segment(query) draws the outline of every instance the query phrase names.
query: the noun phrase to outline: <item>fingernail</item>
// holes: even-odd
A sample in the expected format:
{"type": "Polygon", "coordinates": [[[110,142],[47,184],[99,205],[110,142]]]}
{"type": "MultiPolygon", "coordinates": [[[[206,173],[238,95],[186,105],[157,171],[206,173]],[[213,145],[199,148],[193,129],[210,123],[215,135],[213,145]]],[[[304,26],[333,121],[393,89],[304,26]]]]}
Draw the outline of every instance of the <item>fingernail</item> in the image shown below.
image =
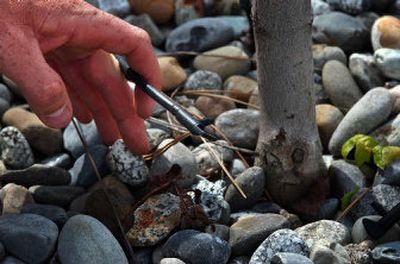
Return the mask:
{"type": "Polygon", "coordinates": [[[61,108],[54,112],[45,116],[43,116],[44,121],[48,126],[56,128],[60,128],[65,126],[69,123],[72,116],[71,115],[71,111],[67,105],[65,105],[61,107],[61,108]]]}

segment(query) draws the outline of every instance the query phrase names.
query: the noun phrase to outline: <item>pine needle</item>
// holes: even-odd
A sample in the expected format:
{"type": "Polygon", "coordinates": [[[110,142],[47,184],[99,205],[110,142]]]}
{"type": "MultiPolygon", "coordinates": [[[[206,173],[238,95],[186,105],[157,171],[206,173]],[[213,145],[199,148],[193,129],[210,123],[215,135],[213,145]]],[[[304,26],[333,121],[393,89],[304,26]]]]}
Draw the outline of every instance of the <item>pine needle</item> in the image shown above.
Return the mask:
{"type": "Polygon", "coordinates": [[[351,202],[348,207],[344,210],[343,211],[336,219],[338,222],[344,218],[348,213],[363,197],[370,192],[371,188],[367,188],[364,192],[351,202]]]}
{"type": "Polygon", "coordinates": [[[219,55],[217,54],[207,54],[198,52],[188,51],[178,51],[176,52],[164,53],[157,56],[159,57],[178,56],[182,55],[191,56],[198,56],[211,57],[228,59],[245,61],[249,61],[253,63],[256,63],[256,60],[251,58],[240,56],[219,55]]]}
{"type": "Polygon", "coordinates": [[[190,94],[191,95],[206,96],[214,98],[217,98],[225,100],[234,102],[240,104],[248,106],[258,110],[260,109],[259,106],[248,103],[238,99],[236,99],[226,95],[220,95],[212,93],[205,92],[189,91],[184,91],[179,93],[179,94],[188,95],[190,94]]]}

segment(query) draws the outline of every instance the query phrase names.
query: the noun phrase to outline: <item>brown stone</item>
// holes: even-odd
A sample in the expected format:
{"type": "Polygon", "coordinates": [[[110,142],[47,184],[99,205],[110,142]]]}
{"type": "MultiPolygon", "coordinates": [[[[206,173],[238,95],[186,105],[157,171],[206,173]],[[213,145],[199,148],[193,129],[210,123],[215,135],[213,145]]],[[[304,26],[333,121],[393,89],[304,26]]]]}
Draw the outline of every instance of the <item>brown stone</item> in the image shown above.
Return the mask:
{"type": "Polygon", "coordinates": [[[3,118],[3,123],[9,126],[13,126],[20,130],[27,140],[32,147],[42,153],[48,155],[54,154],[59,152],[62,150],[63,144],[62,133],[60,129],[55,129],[47,127],[37,116],[37,115],[22,108],[18,107],[13,107],[4,113],[3,118]]]}
{"type": "Polygon", "coordinates": [[[33,197],[32,197],[27,188],[13,183],[9,183],[3,187],[0,191],[0,199],[2,203],[2,214],[20,213],[23,206],[29,203],[34,203],[33,197]]]}
{"type": "Polygon", "coordinates": [[[328,104],[321,104],[316,106],[316,119],[320,138],[323,146],[327,151],[330,138],[342,119],[343,119],[343,115],[341,111],[336,107],[332,105],[328,104]]]}
{"type": "Polygon", "coordinates": [[[156,23],[165,23],[169,21],[172,17],[175,11],[175,9],[174,0],[129,0],[130,3],[133,9],[134,10],[138,13],[145,13],[149,14],[156,23]]]}
{"type": "Polygon", "coordinates": [[[244,102],[248,102],[254,90],[258,89],[258,85],[257,82],[249,78],[242,76],[236,75],[228,78],[224,83],[224,89],[227,95],[235,99],[240,100],[244,102]]]}
{"type": "Polygon", "coordinates": [[[205,96],[202,96],[198,97],[195,103],[197,108],[205,115],[208,117],[215,118],[221,114],[222,113],[229,110],[236,108],[236,106],[234,102],[220,98],[216,98],[205,96]]]}
{"type": "Polygon", "coordinates": [[[400,49],[400,20],[395,17],[391,16],[384,16],[376,20],[372,28],[371,35],[371,39],[374,50],[381,48],[387,48],[400,49]]]}
{"type": "Polygon", "coordinates": [[[178,61],[173,57],[162,57],[158,59],[158,62],[161,70],[162,78],[163,81],[162,88],[163,91],[167,91],[171,90],[175,88],[179,85],[185,82],[187,78],[187,75],[183,68],[179,65],[178,61]]]}
{"type": "Polygon", "coordinates": [[[260,106],[259,99],[259,90],[258,88],[254,90],[251,95],[248,102],[249,106],[247,107],[250,109],[259,109],[259,104],[260,106]]]}

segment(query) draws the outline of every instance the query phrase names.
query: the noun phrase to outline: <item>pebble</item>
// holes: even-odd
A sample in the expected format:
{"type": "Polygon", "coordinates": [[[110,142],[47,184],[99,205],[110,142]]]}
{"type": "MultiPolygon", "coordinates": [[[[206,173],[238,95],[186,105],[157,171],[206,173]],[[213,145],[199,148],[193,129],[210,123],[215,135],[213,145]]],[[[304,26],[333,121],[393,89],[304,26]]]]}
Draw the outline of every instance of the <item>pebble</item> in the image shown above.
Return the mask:
{"type": "Polygon", "coordinates": [[[249,78],[242,76],[238,75],[234,75],[225,80],[224,84],[224,88],[225,94],[232,98],[245,102],[248,102],[254,90],[258,89],[258,85],[257,82],[249,78]]]}
{"type": "Polygon", "coordinates": [[[400,186],[400,161],[394,161],[386,166],[383,172],[383,184],[398,186],[400,186]]]}
{"type": "Polygon", "coordinates": [[[128,2],[129,1],[121,0],[89,0],[86,2],[88,2],[94,6],[104,11],[120,17],[122,17],[130,13],[130,6],[128,2]]]}
{"type": "Polygon", "coordinates": [[[278,230],[285,228],[289,228],[289,224],[285,217],[278,214],[272,214],[268,213],[266,214],[254,215],[246,216],[241,218],[235,223],[231,226],[230,230],[229,239],[229,243],[232,249],[232,254],[237,255],[248,255],[253,253],[257,248],[269,235],[278,230]]]}
{"type": "MultiPolygon", "coordinates": [[[[150,248],[139,248],[134,250],[133,256],[132,263],[147,264],[152,264],[152,256],[153,250],[150,248]]],[[[160,263],[160,261],[156,262],[153,263],[160,263]]]]}
{"type": "Polygon", "coordinates": [[[268,238],[264,240],[261,244],[256,250],[251,257],[249,264],[269,263],[276,254],[281,252],[294,253],[300,254],[304,256],[308,256],[309,252],[309,248],[303,239],[297,233],[292,230],[288,229],[280,229],[271,234],[268,238]]]}
{"type": "Polygon", "coordinates": [[[221,90],[222,88],[222,80],[220,76],[216,73],[211,71],[203,70],[199,70],[189,75],[189,76],[184,86],[185,90],[221,90]]]}
{"type": "Polygon", "coordinates": [[[399,72],[400,68],[400,50],[394,49],[385,48],[381,48],[381,49],[376,50],[374,54],[374,60],[376,65],[385,77],[400,80],[400,76],[399,72]]]}
{"type": "Polygon", "coordinates": [[[330,199],[326,199],[322,204],[319,210],[317,217],[317,219],[326,219],[330,220],[334,218],[338,211],[339,210],[340,200],[336,198],[328,198],[330,199]]]}
{"type": "Polygon", "coordinates": [[[8,256],[4,258],[0,263],[1,264],[26,264],[26,262],[24,262],[18,259],[11,256],[8,256]]]}
{"type": "Polygon", "coordinates": [[[163,258],[160,262],[160,264],[184,264],[186,263],[181,260],[177,258],[163,258]]]}
{"type": "Polygon", "coordinates": [[[32,195],[34,199],[37,203],[50,204],[58,206],[65,208],[68,207],[73,200],[74,199],[86,191],[81,187],[75,186],[52,186],[36,185],[29,188],[29,191],[32,195]]]}
{"type": "Polygon", "coordinates": [[[386,88],[375,88],[366,93],[350,110],[345,116],[333,134],[329,143],[329,149],[332,154],[337,157],[341,155],[341,147],[347,140],[356,134],[366,134],[386,120],[390,115],[394,101],[394,98],[390,94],[386,88]]]}
{"type": "Polygon", "coordinates": [[[5,99],[1,98],[0,99],[0,116],[3,116],[6,111],[7,113],[8,109],[9,111],[10,105],[5,99]]]}
{"type": "Polygon", "coordinates": [[[378,184],[378,185],[372,187],[372,193],[375,204],[376,205],[386,212],[390,211],[394,206],[398,204],[400,195],[400,187],[387,185],[385,184],[378,184]]]}
{"type": "Polygon", "coordinates": [[[372,136],[381,144],[385,146],[399,146],[400,144],[400,115],[397,115],[395,118],[390,120],[381,126],[379,127],[370,134],[372,136]]]}
{"type": "MultiPolygon", "coordinates": [[[[370,11],[371,12],[364,12],[356,16],[361,22],[365,25],[369,32],[371,32],[371,30],[375,21],[379,18],[379,14],[378,14],[374,12],[370,11]]],[[[371,0],[367,0],[369,1],[371,0]]],[[[392,0],[388,0],[390,1],[392,0]]]]}
{"type": "Polygon", "coordinates": [[[344,64],[336,60],[332,60],[327,62],[323,68],[322,75],[322,79],[324,88],[329,97],[334,105],[340,109],[344,113],[348,111],[363,95],[360,89],[353,78],[348,68],[344,64]]]}
{"type": "MultiPolygon", "coordinates": [[[[378,213],[374,207],[371,206],[374,202],[374,198],[371,192],[367,192],[367,194],[362,198],[361,198],[359,202],[354,205],[351,209],[349,213],[349,215],[352,219],[356,220],[361,217],[368,215],[373,215],[378,213]]],[[[365,192],[367,188],[362,188],[352,197],[351,202],[365,192]]]]}
{"type": "Polygon", "coordinates": [[[15,183],[22,186],[29,187],[35,185],[48,185],[52,186],[57,185],[66,185],[70,183],[71,177],[69,173],[64,169],[56,167],[49,167],[37,164],[34,165],[25,169],[19,170],[9,170],[4,173],[0,175],[0,179],[2,183],[15,183]]]}
{"type": "Polygon", "coordinates": [[[16,127],[25,137],[28,142],[32,148],[42,153],[42,154],[49,155],[61,152],[63,146],[63,142],[62,133],[60,129],[55,129],[47,127],[38,117],[37,115],[24,109],[20,107],[14,107],[6,111],[2,117],[2,120],[5,125],[10,126],[16,127]]]}
{"type": "MultiPolygon", "coordinates": [[[[78,135],[72,122],[64,130],[63,136],[64,148],[70,152],[73,158],[77,158],[84,153],[84,149],[78,135]]],[[[96,126],[95,122],[93,121],[87,124],[84,124],[77,121],[77,123],[81,133],[89,147],[91,146],[98,145],[103,143],[96,126]]]]}
{"type": "Polygon", "coordinates": [[[164,193],[162,194],[156,195],[149,198],[140,206],[134,211],[134,222],[132,228],[127,233],[127,237],[132,246],[139,247],[154,246],[169,235],[169,233],[177,227],[180,223],[182,211],[180,205],[181,202],[179,197],[169,193],[164,193]]]}
{"type": "Polygon", "coordinates": [[[193,190],[197,189],[197,190],[201,191],[200,202],[202,206],[203,210],[208,216],[209,220],[213,223],[217,223],[226,224],[229,222],[230,208],[229,204],[224,200],[223,195],[226,188],[226,184],[224,180],[219,180],[215,182],[211,182],[200,176],[198,176],[198,180],[192,187],[193,190]]]}
{"type": "Polygon", "coordinates": [[[230,227],[226,225],[220,224],[211,224],[213,225],[209,225],[205,228],[205,232],[214,236],[221,238],[221,239],[226,241],[229,242],[230,232],[230,227]]]}
{"type": "MultiPolygon", "coordinates": [[[[98,180],[97,176],[89,157],[86,153],[77,158],[73,166],[69,171],[71,178],[71,185],[81,186],[87,188],[93,184],[98,180]]],[[[88,148],[95,163],[100,176],[106,176],[109,172],[106,162],[106,157],[108,150],[107,146],[101,145],[95,145],[88,148]]]]}
{"type": "Polygon", "coordinates": [[[230,100],[227,100],[223,98],[217,98],[206,96],[199,96],[196,100],[195,104],[198,109],[206,116],[210,118],[215,118],[219,116],[221,114],[225,112],[236,108],[236,106],[234,102],[230,100]]]}
{"type": "Polygon", "coordinates": [[[368,244],[368,243],[363,242],[365,243],[355,244],[349,244],[345,246],[346,251],[347,251],[351,261],[351,263],[364,264],[373,264],[371,250],[368,244]]]}
{"type": "Polygon", "coordinates": [[[392,110],[392,114],[396,115],[400,113],[400,85],[396,85],[396,86],[390,89],[389,91],[394,98],[395,98],[395,102],[392,110]]]}
{"type": "Polygon", "coordinates": [[[65,169],[70,168],[72,164],[72,160],[69,154],[65,153],[59,153],[61,154],[56,154],[48,157],[44,159],[39,162],[40,164],[49,167],[56,167],[65,169]]]}
{"type": "Polygon", "coordinates": [[[129,263],[121,247],[108,229],[100,222],[94,218],[86,215],[76,215],[68,219],[60,233],[58,241],[58,255],[61,263],[66,264],[97,264],[122,263],[120,264],[129,263]]]}
{"type": "Polygon", "coordinates": [[[142,157],[137,155],[132,154],[127,148],[123,140],[119,139],[112,145],[110,150],[107,156],[107,163],[113,175],[121,181],[131,186],[136,187],[142,186],[148,182],[149,178],[149,171],[142,157]]]}
{"type": "Polygon", "coordinates": [[[233,159],[230,169],[230,171],[231,175],[235,178],[240,174],[247,168],[243,161],[240,159],[233,159]]]}
{"type": "Polygon", "coordinates": [[[352,192],[358,188],[363,188],[367,186],[367,184],[365,176],[357,166],[349,163],[344,160],[334,160],[331,165],[329,169],[329,173],[331,181],[332,193],[335,197],[341,198],[347,193],[352,192]]]}
{"type": "Polygon", "coordinates": [[[154,22],[149,14],[145,13],[142,14],[138,16],[132,15],[127,16],[123,19],[132,25],[133,25],[143,29],[149,34],[151,41],[154,46],[158,46],[162,45],[165,40],[165,36],[164,35],[157,26],[154,22]]]}
{"type": "MultiPolygon", "coordinates": [[[[375,221],[379,221],[382,217],[378,215],[369,215],[359,218],[354,224],[351,232],[353,244],[354,243],[360,243],[366,240],[375,240],[370,237],[365,229],[363,222],[364,219],[369,219],[375,221]]],[[[376,241],[376,243],[380,244],[393,241],[400,240],[400,225],[396,224],[388,230],[383,236],[376,241]]]]}
{"type": "Polygon", "coordinates": [[[217,18],[200,18],[189,21],[175,28],[168,36],[165,47],[167,52],[186,51],[192,51],[199,52],[208,50],[225,45],[234,39],[234,31],[232,27],[221,20],[217,18]]]}
{"type": "Polygon", "coordinates": [[[196,8],[196,3],[188,3],[183,0],[179,0],[175,1],[175,21],[176,25],[181,25],[188,21],[200,18],[203,14],[202,10],[198,8],[196,8]]]}
{"type": "Polygon", "coordinates": [[[9,104],[11,103],[13,99],[13,95],[10,91],[9,89],[5,84],[1,83],[0,84],[0,98],[3,99],[9,104]]]}
{"type": "Polygon", "coordinates": [[[150,128],[146,130],[150,147],[150,149],[156,148],[162,141],[171,137],[170,133],[164,130],[156,128],[150,128]]]}
{"type": "Polygon", "coordinates": [[[312,13],[315,18],[316,16],[331,12],[332,11],[328,3],[327,3],[322,0],[313,0],[311,1],[312,7],[312,13]]]}
{"type": "MultiPolygon", "coordinates": [[[[82,199],[84,204],[80,206],[82,208],[80,212],[94,217],[99,220],[107,226],[113,234],[121,234],[115,223],[115,217],[118,217],[125,230],[130,228],[132,223],[131,221],[133,216],[131,210],[132,206],[135,202],[135,200],[127,186],[114,177],[110,176],[106,176],[102,181],[97,183],[91,187],[87,196],[86,199],[82,199]],[[109,200],[106,196],[104,190],[106,190],[109,200]],[[111,209],[113,205],[114,209],[111,209]]],[[[74,201],[79,200],[78,196],[74,201]]],[[[72,209],[72,205],[71,203],[70,209],[72,209]]]]}
{"type": "Polygon", "coordinates": [[[371,40],[374,51],[382,48],[386,48],[399,49],[400,47],[400,40],[399,42],[400,34],[400,21],[396,17],[390,16],[383,16],[376,20],[372,28],[371,33],[371,40]]]}
{"type": "MultiPolygon", "coordinates": [[[[196,147],[192,152],[196,160],[199,169],[198,173],[203,176],[206,176],[210,174],[210,172],[216,171],[220,171],[221,167],[212,153],[214,153],[224,164],[228,164],[232,162],[234,153],[231,149],[212,143],[203,143],[196,147]],[[213,150],[211,154],[210,148],[213,150]]],[[[217,143],[224,145],[228,145],[227,141],[222,140],[218,140],[217,143]]]]}
{"type": "MultiPolygon", "coordinates": [[[[228,15],[218,16],[217,18],[228,26],[229,26],[233,29],[234,33],[234,37],[235,39],[239,39],[245,31],[249,30],[249,22],[247,17],[243,16],[232,15],[228,15]]],[[[232,2],[237,1],[235,0],[228,0],[232,2]]],[[[224,0],[224,1],[228,1],[227,0],[224,0]]]]}
{"type": "Polygon", "coordinates": [[[352,263],[348,260],[342,257],[334,251],[328,247],[327,246],[316,244],[318,245],[314,245],[312,249],[310,254],[310,258],[313,262],[315,264],[336,263],[334,264],[350,264],[352,263]]]}
{"type": "Polygon", "coordinates": [[[262,196],[264,192],[265,184],[265,175],[263,169],[259,167],[250,167],[243,172],[235,179],[237,184],[239,185],[245,194],[246,194],[247,198],[243,198],[239,192],[236,189],[233,184],[228,187],[225,195],[225,199],[230,205],[232,212],[240,211],[238,210],[245,209],[256,203],[262,196]]]}
{"type": "Polygon", "coordinates": [[[227,263],[231,252],[229,245],[227,242],[215,236],[194,230],[188,229],[186,230],[178,231],[170,237],[162,247],[162,252],[164,257],[173,257],[178,258],[186,262],[194,264],[202,264],[227,263]]]}
{"type": "Polygon", "coordinates": [[[304,238],[304,239],[311,248],[313,244],[318,243],[322,245],[328,246],[332,243],[338,243],[342,245],[345,245],[349,243],[351,239],[350,233],[346,226],[338,222],[330,220],[321,220],[319,221],[310,223],[296,229],[297,234],[304,238]]]}
{"type": "Polygon", "coordinates": [[[52,221],[57,225],[59,229],[61,229],[63,225],[64,225],[68,218],[66,212],[63,208],[56,206],[52,205],[36,204],[30,203],[24,205],[21,210],[21,213],[26,214],[34,214],[43,216],[52,221]]]}
{"type": "Polygon", "coordinates": [[[316,119],[319,135],[323,146],[326,151],[328,148],[329,141],[333,133],[343,118],[344,116],[340,110],[336,107],[332,105],[328,104],[320,104],[316,106],[316,119]]]}
{"type": "Polygon", "coordinates": [[[4,215],[0,217],[0,239],[7,251],[19,259],[28,263],[37,264],[42,263],[50,257],[57,244],[58,230],[57,225],[45,217],[33,214],[10,214],[8,215],[4,215]]]}
{"type": "Polygon", "coordinates": [[[15,169],[21,169],[26,168],[30,166],[34,163],[34,159],[32,151],[30,146],[26,139],[23,135],[17,128],[10,126],[3,128],[0,132],[0,140],[1,158],[4,162],[6,166],[15,169]]]}
{"type": "Polygon", "coordinates": [[[372,89],[381,86],[383,86],[384,82],[384,78],[381,72],[375,63],[373,55],[369,54],[353,53],[349,58],[349,68],[352,75],[359,86],[363,92],[367,92],[372,89]]]}
{"type": "Polygon", "coordinates": [[[285,252],[287,253],[277,253],[271,260],[271,264],[315,264],[310,259],[302,255],[294,253],[289,253],[285,252]]]}
{"type": "Polygon", "coordinates": [[[379,245],[376,246],[372,251],[372,256],[375,262],[381,264],[396,264],[400,262],[400,241],[395,241],[397,242],[392,242],[379,245]]]}
{"type": "Polygon", "coordinates": [[[251,149],[255,149],[258,138],[259,127],[259,123],[260,113],[258,110],[244,109],[233,109],[222,114],[215,119],[215,124],[235,146],[240,147],[251,149]]]}
{"type": "Polygon", "coordinates": [[[131,6],[138,14],[144,13],[149,14],[155,22],[160,24],[165,23],[171,20],[175,12],[174,0],[129,0],[131,6]]]}
{"type": "MultiPolygon", "coordinates": [[[[188,187],[194,182],[196,174],[198,173],[197,163],[194,155],[185,145],[179,142],[170,148],[160,156],[156,157],[152,162],[149,174],[151,179],[158,175],[163,175],[167,173],[171,169],[174,164],[178,165],[181,169],[181,173],[176,183],[181,187],[188,187]]],[[[164,148],[163,147],[172,141],[172,139],[163,140],[158,149],[164,148]]]]}
{"type": "Polygon", "coordinates": [[[24,205],[30,204],[34,202],[33,198],[29,192],[25,187],[13,183],[9,183],[0,189],[0,197],[2,210],[2,215],[9,214],[16,214],[20,213],[24,205]]]}
{"type": "Polygon", "coordinates": [[[334,46],[328,46],[324,44],[314,44],[316,45],[312,45],[312,50],[314,66],[314,70],[318,72],[321,72],[325,63],[331,60],[335,60],[347,65],[347,58],[343,50],[338,47],[334,46]]]}
{"type": "Polygon", "coordinates": [[[202,53],[205,55],[212,55],[225,56],[238,57],[243,58],[243,60],[231,59],[224,57],[203,56],[201,55],[196,56],[193,62],[193,65],[196,70],[206,70],[211,71],[216,73],[224,80],[231,76],[236,75],[245,75],[250,69],[250,61],[244,60],[249,58],[245,52],[239,48],[232,46],[224,46],[202,53]]]}
{"type": "Polygon", "coordinates": [[[333,46],[339,46],[345,53],[356,52],[364,49],[369,41],[369,32],[365,25],[359,19],[341,12],[332,12],[324,14],[315,17],[312,26],[312,38],[315,43],[321,43],[333,46]]]}
{"type": "Polygon", "coordinates": [[[169,91],[173,90],[178,86],[186,81],[187,77],[187,75],[183,68],[180,65],[176,58],[172,57],[161,57],[159,58],[158,59],[158,63],[160,67],[162,78],[162,90],[165,91],[169,91]]]}
{"type": "Polygon", "coordinates": [[[327,2],[333,9],[342,11],[349,14],[359,14],[366,11],[370,10],[372,6],[372,1],[370,0],[328,0],[327,2]]]}

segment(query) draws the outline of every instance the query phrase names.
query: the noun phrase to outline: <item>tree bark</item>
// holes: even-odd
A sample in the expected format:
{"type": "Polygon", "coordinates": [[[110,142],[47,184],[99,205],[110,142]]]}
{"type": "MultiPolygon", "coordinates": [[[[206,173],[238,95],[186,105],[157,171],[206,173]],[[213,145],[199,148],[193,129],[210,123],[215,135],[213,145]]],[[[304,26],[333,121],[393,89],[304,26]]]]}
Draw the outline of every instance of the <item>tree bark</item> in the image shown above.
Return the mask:
{"type": "Polygon", "coordinates": [[[254,0],[253,5],[253,24],[256,44],[259,90],[261,110],[260,132],[257,148],[259,156],[255,163],[265,169],[266,175],[266,188],[275,201],[283,205],[290,205],[301,197],[323,176],[321,146],[315,119],[315,102],[313,90],[313,66],[311,46],[311,26],[312,20],[310,0],[254,0]]]}

